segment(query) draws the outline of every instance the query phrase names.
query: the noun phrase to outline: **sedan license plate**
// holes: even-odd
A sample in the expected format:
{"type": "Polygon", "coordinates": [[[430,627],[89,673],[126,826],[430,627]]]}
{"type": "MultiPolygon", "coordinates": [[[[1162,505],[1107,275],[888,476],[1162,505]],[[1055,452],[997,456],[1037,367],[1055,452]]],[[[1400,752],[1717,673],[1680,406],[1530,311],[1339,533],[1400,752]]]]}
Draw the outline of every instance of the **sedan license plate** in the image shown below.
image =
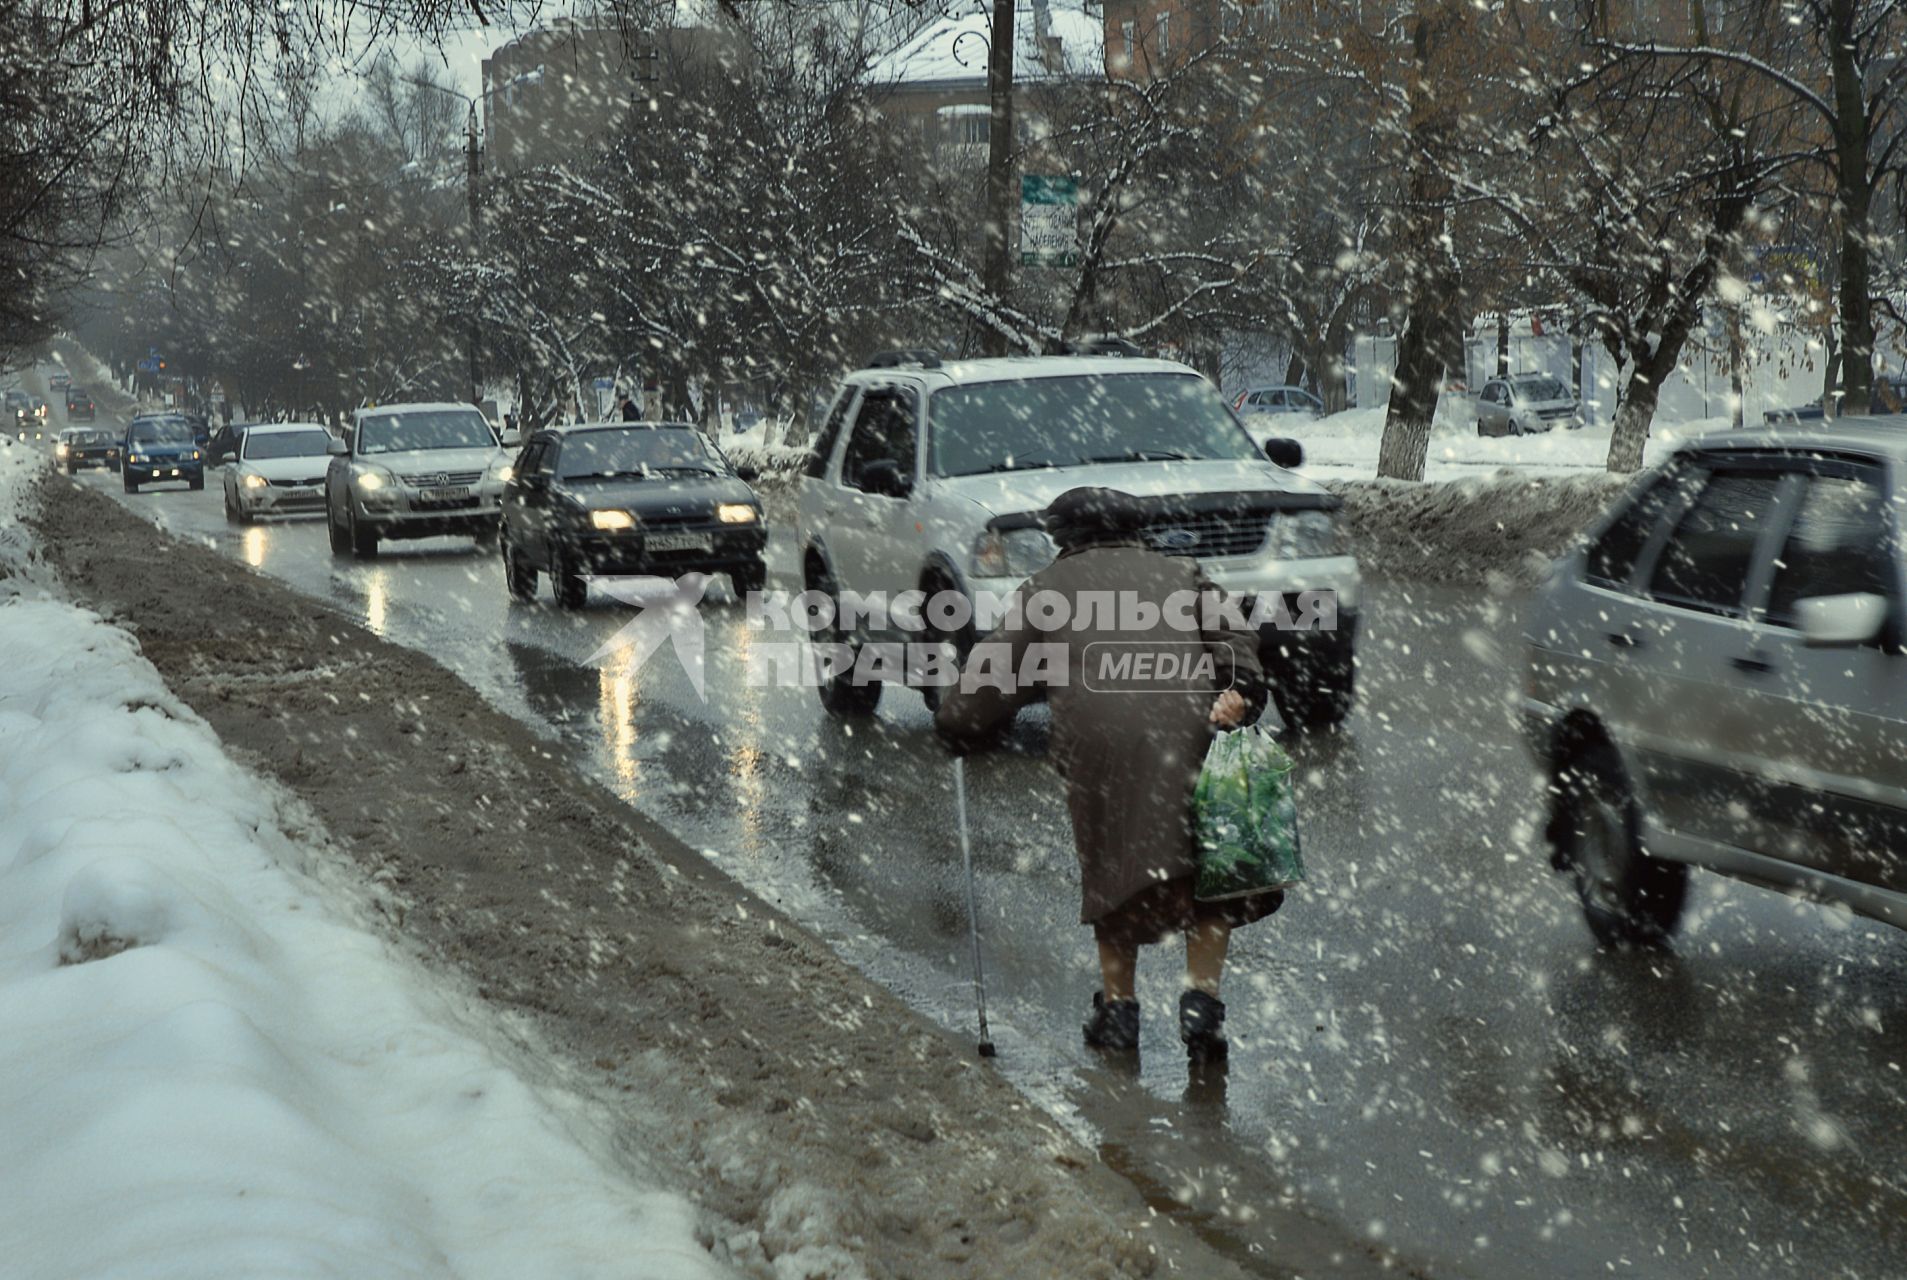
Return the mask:
{"type": "Polygon", "coordinates": [[[293,500],[315,499],[318,491],[312,487],[294,487],[286,490],[283,495],[284,499],[293,500]]]}
{"type": "Polygon", "coordinates": [[[448,503],[466,500],[470,495],[469,487],[452,486],[450,487],[433,487],[422,490],[420,496],[425,503],[448,503]]]}
{"type": "Polygon", "coordinates": [[[662,533],[649,536],[645,541],[645,548],[651,551],[709,551],[713,545],[710,538],[707,534],[687,533],[662,533]]]}

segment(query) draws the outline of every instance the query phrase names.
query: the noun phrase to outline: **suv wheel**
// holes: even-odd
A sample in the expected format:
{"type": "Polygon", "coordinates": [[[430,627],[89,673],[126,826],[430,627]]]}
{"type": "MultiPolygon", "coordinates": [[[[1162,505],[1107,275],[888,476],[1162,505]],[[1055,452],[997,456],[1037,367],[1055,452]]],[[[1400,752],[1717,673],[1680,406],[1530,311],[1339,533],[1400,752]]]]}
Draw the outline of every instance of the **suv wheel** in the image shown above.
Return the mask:
{"type": "Polygon", "coordinates": [[[588,580],[572,566],[569,555],[559,546],[552,553],[551,575],[553,592],[557,602],[563,609],[580,610],[587,606],[588,580]]]}
{"type": "Polygon", "coordinates": [[[1355,703],[1356,671],[1354,663],[1345,661],[1326,665],[1291,668],[1286,675],[1275,674],[1271,676],[1273,698],[1281,715],[1290,726],[1302,730],[1332,728],[1341,724],[1349,715],[1355,703]]]}
{"type": "MultiPolygon", "coordinates": [[[[927,641],[951,649],[951,658],[956,669],[964,669],[965,661],[980,638],[970,619],[964,626],[951,634],[928,627],[923,634],[927,641]]],[[[920,690],[925,707],[930,713],[938,711],[945,691],[944,687],[923,684],[920,690]]],[[[956,590],[955,585],[945,577],[930,577],[923,584],[923,591],[930,600],[936,592],[956,590]]]]}
{"type": "Polygon", "coordinates": [[[1687,866],[1649,857],[1640,845],[1640,812],[1617,763],[1604,750],[1566,760],[1557,772],[1553,828],[1559,865],[1571,873],[1588,925],[1600,944],[1609,947],[1661,947],[1675,931],[1685,902],[1688,876],[1687,866]]]}
{"type": "Polygon", "coordinates": [[[123,488],[126,493],[136,494],[139,490],[139,483],[133,479],[130,471],[122,473],[122,482],[123,488]]]}
{"type": "Polygon", "coordinates": [[[326,515],[327,527],[330,549],[334,555],[342,556],[350,552],[351,546],[349,533],[335,518],[327,502],[326,515]]]}
{"type": "Polygon", "coordinates": [[[379,539],[375,529],[367,529],[361,525],[355,512],[347,507],[347,519],[350,549],[354,557],[360,560],[374,559],[378,553],[379,539]]]}
{"type": "Polygon", "coordinates": [[[538,573],[534,567],[526,563],[514,550],[508,536],[505,532],[500,536],[502,557],[507,590],[511,598],[518,601],[527,602],[534,598],[537,588],[538,573]]]}
{"type": "MultiPolygon", "coordinates": [[[[868,684],[856,684],[853,678],[853,663],[849,669],[818,685],[819,699],[824,710],[835,717],[846,719],[864,719],[875,715],[885,686],[879,681],[868,684]]],[[[835,615],[838,622],[838,599],[833,584],[823,579],[810,578],[808,588],[824,594],[836,605],[835,615]]],[[[830,644],[842,642],[842,635],[832,622],[827,629],[817,634],[817,640],[830,644]]]]}

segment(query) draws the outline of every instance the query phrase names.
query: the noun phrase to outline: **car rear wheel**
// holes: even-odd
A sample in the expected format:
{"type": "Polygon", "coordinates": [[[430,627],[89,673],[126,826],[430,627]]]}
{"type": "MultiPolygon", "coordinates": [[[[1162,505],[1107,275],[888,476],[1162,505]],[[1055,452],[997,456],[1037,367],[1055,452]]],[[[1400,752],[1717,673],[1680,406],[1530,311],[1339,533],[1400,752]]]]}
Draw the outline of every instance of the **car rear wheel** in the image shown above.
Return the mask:
{"type": "Polygon", "coordinates": [[[515,601],[526,602],[534,599],[538,583],[537,570],[516,553],[508,536],[505,532],[501,537],[501,551],[508,595],[515,601]]]}
{"type": "Polygon", "coordinates": [[[1686,898],[1688,867],[1649,857],[1640,843],[1640,811],[1613,755],[1599,750],[1565,762],[1557,771],[1553,831],[1560,865],[1571,874],[1587,923],[1599,943],[1607,947],[1662,947],[1669,941],[1679,922],[1686,898]]]}

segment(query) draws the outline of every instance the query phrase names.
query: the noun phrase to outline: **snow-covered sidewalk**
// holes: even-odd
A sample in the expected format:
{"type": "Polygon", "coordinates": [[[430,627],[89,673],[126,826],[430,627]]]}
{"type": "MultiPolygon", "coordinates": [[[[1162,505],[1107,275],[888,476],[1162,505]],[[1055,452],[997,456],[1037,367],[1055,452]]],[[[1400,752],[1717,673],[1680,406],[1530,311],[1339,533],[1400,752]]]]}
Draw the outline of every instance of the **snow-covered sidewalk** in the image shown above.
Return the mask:
{"type": "Polygon", "coordinates": [[[45,455],[0,449],[0,1028],[0,1270],[11,1280],[117,1277],[693,1277],[723,1274],[697,1240],[692,1205],[628,1171],[629,1153],[597,1150],[589,1106],[569,1094],[530,1085],[506,1065],[502,1037],[483,1011],[398,954],[363,923],[369,901],[300,830],[296,802],[228,759],[208,725],[171,695],[130,634],[58,598],[32,567],[16,502],[45,455]]]}

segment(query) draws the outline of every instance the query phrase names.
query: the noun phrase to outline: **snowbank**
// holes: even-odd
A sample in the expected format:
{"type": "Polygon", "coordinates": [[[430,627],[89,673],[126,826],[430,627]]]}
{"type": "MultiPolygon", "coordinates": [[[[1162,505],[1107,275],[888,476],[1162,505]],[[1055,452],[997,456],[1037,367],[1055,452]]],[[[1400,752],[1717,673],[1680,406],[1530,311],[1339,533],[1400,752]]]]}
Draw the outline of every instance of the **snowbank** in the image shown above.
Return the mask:
{"type": "Polygon", "coordinates": [[[293,803],[227,759],[210,728],[170,693],[129,634],[50,595],[29,570],[17,502],[44,460],[0,449],[0,559],[9,596],[0,610],[0,1027],[0,1159],[9,1191],[0,1200],[0,1269],[12,1280],[161,1276],[695,1277],[722,1274],[695,1239],[695,1213],[685,1198],[636,1183],[585,1148],[590,1120],[580,1102],[534,1089],[505,1067],[479,1015],[356,923],[367,897],[347,884],[325,885],[331,863],[300,838],[293,803]]]}
{"type": "Polygon", "coordinates": [[[1541,579],[1553,558],[1563,553],[1627,483],[1626,479],[1600,471],[1573,475],[1541,475],[1507,469],[1494,474],[1426,484],[1396,481],[1326,481],[1345,500],[1339,523],[1366,572],[1382,578],[1527,586],[1541,579]]]}
{"type": "MultiPolygon", "coordinates": [[[[1605,469],[1612,429],[1605,425],[1572,430],[1560,428],[1526,437],[1477,437],[1473,414],[1445,413],[1442,406],[1430,436],[1425,480],[1448,480],[1511,467],[1534,474],[1563,475],[1605,469]]],[[[1374,477],[1386,410],[1382,406],[1350,410],[1313,421],[1286,422],[1279,432],[1301,441],[1306,453],[1304,473],[1319,479],[1374,477]]],[[[1727,417],[1680,421],[1656,420],[1645,453],[1645,462],[1653,464],[1689,438],[1730,427],[1727,417]]],[[[1248,424],[1261,435],[1256,425],[1263,418],[1248,424]]]]}

